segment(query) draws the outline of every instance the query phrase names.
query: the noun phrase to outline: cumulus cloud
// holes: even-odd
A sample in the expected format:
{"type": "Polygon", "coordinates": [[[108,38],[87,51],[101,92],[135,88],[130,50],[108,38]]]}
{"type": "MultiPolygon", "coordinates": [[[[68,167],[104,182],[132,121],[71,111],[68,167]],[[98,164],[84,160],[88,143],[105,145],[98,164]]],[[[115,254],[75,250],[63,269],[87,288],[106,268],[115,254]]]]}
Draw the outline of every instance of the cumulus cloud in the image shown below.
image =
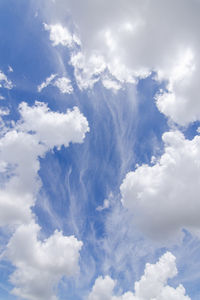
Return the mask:
{"type": "Polygon", "coordinates": [[[42,90],[50,85],[54,86],[58,88],[62,94],[71,94],[73,91],[73,87],[72,87],[70,79],[66,77],[62,77],[55,79],[57,76],[57,74],[52,74],[43,82],[38,86],[38,92],[41,92],[42,90]]]}
{"type": "Polygon", "coordinates": [[[199,213],[200,209],[199,198],[200,188],[199,184],[200,180],[200,136],[196,136],[191,140],[185,139],[184,135],[178,131],[165,132],[162,138],[165,146],[163,155],[155,161],[155,165],[144,165],[138,166],[136,170],[127,174],[121,186],[122,202],[125,207],[130,211],[133,216],[133,222],[138,225],[144,232],[157,239],[164,239],[175,236],[180,233],[183,228],[191,230],[199,230],[200,226],[200,217],[199,213]]]}
{"type": "Polygon", "coordinates": [[[135,292],[127,292],[121,296],[117,296],[113,295],[113,290],[116,285],[116,281],[109,277],[109,276],[97,278],[91,292],[89,296],[89,300],[147,300],[190,300],[190,297],[186,296],[184,287],[180,284],[176,289],[168,285],[167,284],[168,279],[172,278],[177,275],[177,270],[174,256],[170,252],[166,252],[159,260],[156,264],[151,264],[147,263],[145,269],[144,274],[139,281],[135,282],[134,288],[135,292]]]}
{"type": "Polygon", "coordinates": [[[104,278],[101,276],[97,278],[91,292],[89,296],[89,300],[103,300],[101,299],[110,300],[112,297],[112,293],[115,286],[115,281],[111,278],[109,276],[105,276],[104,278]]]}
{"type": "Polygon", "coordinates": [[[78,261],[82,243],[72,236],[64,236],[62,232],[55,231],[53,235],[43,241],[39,238],[40,228],[35,222],[35,217],[31,210],[35,203],[37,195],[41,185],[38,173],[40,166],[39,158],[43,157],[51,149],[55,147],[59,148],[63,145],[67,147],[70,142],[82,143],[86,133],[89,129],[87,119],[82,115],[77,107],[64,113],[50,111],[46,104],[37,101],[32,107],[23,102],[19,105],[20,120],[16,123],[12,122],[8,128],[4,125],[0,140],[0,174],[1,178],[0,197],[0,226],[13,225],[15,230],[1,258],[6,258],[17,268],[10,277],[10,281],[15,286],[12,293],[24,299],[36,300],[45,299],[56,300],[55,289],[60,279],[64,276],[70,276],[75,275],[78,271],[78,261]]]}
{"type": "MultiPolygon", "coordinates": [[[[161,112],[165,114],[174,121],[182,125],[186,125],[190,122],[200,119],[200,105],[198,87],[198,80],[200,72],[200,51],[199,34],[198,29],[200,24],[198,12],[200,8],[200,3],[196,0],[182,0],[172,1],[161,0],[147,1],[129,0],[125,2],[121,0],[101,1],[96,1],[88,0],[83,2],[71,0],[60,0],[53,3],[45,2],[43,11],[48,22],[53,24],[60,22],[65,28],[65,17],[70,14],[79,31],[81,39],[82,51],[86,61],[86,68],[92,56],[101,57],[110,72],[120,80],[125,81],[135,78],[148,76],[149,73],[153,71],[157,73],[157,80],[167,80],[169,84],[167,86],[168,90],[157,97],[157,105],[161,112]]],[[[59,39],[53,39],[50,35],[50,39],[55,40],[54,44],[57,44],[59,39]]],[[[71,40],[67,45],[71,45],[71,40]]]]}
{"type": "Polygon", "coordinates": [[[71,94],[73,91],[73,87],[72,87],[70,79],[66,77],[62,77],[60,78],[59,78],[55,81],[54,86],[55,86],[59,89],[62,94],[71,94]]]}
{"type": "Polygon", "coordinates": [[[10,278],[11,283],[16,286],[12,291],[13,294],[24,299],[36,300],[45,299],[56,300],[55,292],[55,288],[62,277],[75,275],[78,271],[79,252],[82,246],[82,242],[78,241],[74,236],[64,236],[63,233],[56,230],[50,237],[42,241],[38,239],[40,227],[32,221],[30,224],[19,226],[7,245],[7,248],[4,254],[16,267],[16,269],[10,278]]]}
{"type": "Polygon", "coordinates": [[[49,31],[50,33],[50,39],[52,43],[53,46],[57,46],[60,44],[63,46],[71,47],[75,44],[74,43],[79,45],[80,43],[80,42],[77,36],[71,34],[69,30],[65,27],[60,24],[49,25],[45,24],[44,25],[45,30],[49,31]]]}
{"type": "Polygon", "coordinates": [[[13,129],[7,132],[0,140],[0,161],[6,165],[1,175],[4,179],[1,184],[0,197],[0,225],[13,224],[30,221],[31,215],[31,208],[34,203],[36,194],[40,186],[38,177],[36,176],[39,169],[39,164],[38,157],[43,156],[46,150],[44,146],[38,143],[36,137],[25,132],[19,132],[13,129]]]}
{"type": "Polygon", "coordinates": [[[0,87],[2,88],[11,89],[13,88],[13,84],[12,83],[2,71],[0,69],[0,87]]]}
{"type": "Polygon", "coordinates": [[[85,56],[80,50],[78,53],[73,53],[71,56],[71,60],[70,62],[74,68],[74,72],[76,80],[78,85],[81,90],[83,89],[92,88],[95,83],[100,79],[101,73],[105,72],[106,66],[106,65],[103,57],[99,55],[94,54],[87,58],[85,56]]]}
{"type": "MultiPolygon", "coordinates": [[[[53,46],[62,45],[70,48],[71,52],[71,58],[70,63],[74,68],[74,72],[77,83],[80,89],[85,89],[92,88],[94,84],[98,81],[102,79],[102,83],[107,89],[111,89],[115,91],[119,90],[122,86],[118,82],[129,82],[134,83],[135,81],[134,76],[139,74],[132,72],[116,58],[112,64],[112,62],[108,63],[103,56],[97,53],[92,54],[89,56],[81,50],[80,46],[78,52],[76,45],[81,46],[81,43],[77,35],[71,35],[66,27],[60,24],[54,25],[48,25],[44,24],[45,29],[50,31],[50,39],[52,42],[53,46]],[[107,70],[109,74],[111,73],[113,77],[117,79],[111,80],[108,76],[104,76],[104,72],[107,70]]],[[[47,85],[44,81],[41,86],[37,87],[40,92],[41,88],[45,87],[51,83],[49,81],[47,85]]],[[[107,41],[111,46],[112,42],[110,40],[110,36],[107,32],[107,41]]],[[[146,77],[149,73],[140,72],[141,77],[146,77]]],[[[59,87],[62,78],[53,84],[59,87]]],[[[67,89],[67,93],[71,92],[72,88],[71,86],[70,89],[67,89]]],[[[50,77],[46,79],[50,79],[50,77]]],[[[60,90],[62,91],[62,87],[60,90]]]]}
{"type": "Polygon", "coordinates": [[[117,81],[109,78],[110,77],[106,76],[102,79],[102,83],[106,89],[111,89],[115,91],[119,90],[119,88],[120,90],[122,86],[121,86],[120,82],[117,81]]]}
{"type": "Polygon", "coordinates": [[[70,142],[75,143],[82,143],[85,137],[85,135],[89,130],[87,119],[82,115],[77,107],[74,107],[73,110],[69,110],[65,113],[52,112],[45,103],[40,102],[36,102],[35,106],[31,107],[27,105],[28,104],[24,102],[20,104],[19,109],[23,121],[17,125],[19,129],[27,132],[33,131],[39,142],[44,143],[48,148],[59,147],[63,145],[67,147],[70,142]]]}
{"type": "Polygon", "coordinates": [[[56,147],[60,148],[63,145],[67,147],[70,142],[81,143],[89,129],[88,123],[86,119],[76,107],[71,111],[69,110],[65,113],[51,112],[45,103],[37,102],[31,107],[25,103],[21,103],[19,107],[21,118],[14,128],[7,129],[7,131],[0,139],[0,162],[5,165],[2,176],[6,180],[2,180],[2,185],[0,193],[0,224],[3,225],[28,221],[31,217],[31,212],[30,208],[34,205],[36,195],[40,187],[40,182],[37,174],[40,168],[39,157],[43,157],[47,151],[56,147]]]}

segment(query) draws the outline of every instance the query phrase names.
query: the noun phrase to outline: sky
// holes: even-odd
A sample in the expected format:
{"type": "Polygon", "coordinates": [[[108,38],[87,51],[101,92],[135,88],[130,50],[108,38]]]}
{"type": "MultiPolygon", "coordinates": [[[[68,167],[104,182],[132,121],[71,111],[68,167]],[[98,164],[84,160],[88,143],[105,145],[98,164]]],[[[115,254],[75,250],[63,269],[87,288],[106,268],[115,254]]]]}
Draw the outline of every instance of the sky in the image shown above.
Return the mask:
{"type": "Polygon", "coordinates": [[[0,7],[0,300],[200,300],[200,107],[199,94],[200,60],[199,20],[200,0],[49,0],[0,0],[0,7]]]}

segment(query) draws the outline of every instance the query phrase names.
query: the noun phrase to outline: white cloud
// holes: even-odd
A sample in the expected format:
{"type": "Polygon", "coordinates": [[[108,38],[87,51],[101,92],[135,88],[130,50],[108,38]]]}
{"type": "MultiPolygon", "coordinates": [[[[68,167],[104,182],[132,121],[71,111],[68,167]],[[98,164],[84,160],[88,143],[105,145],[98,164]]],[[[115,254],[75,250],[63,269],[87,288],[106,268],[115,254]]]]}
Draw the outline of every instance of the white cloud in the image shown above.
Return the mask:
{"type": "Polygon", "coordinates": [[[40,167],[39,158],[43,157],[49,150],[55,147],[59,148],[63,145],[67,147],[70,142],[74,142],[81,143],[89,129],[88,123],[86,119],[80,112],[77,107],[64,113],[52,112],[45,103],[37,102],[31,107],[25,103],[21,103],[19,107],[19,111],[21,118],[17,123],[12,122],[11,127],[4,126],[0,140],[0,164],[1,176],[0,201],[0,226],[11,225],[16,225],[12,227],[16,230],[10,240],[4,253],[3,257],[9,259],[16,269],[10,277],[10,281],[15,287],[12,292],[17,296],[32,300],[49,299],[54,300],[58,298],[55,295],[55,289],[60,279],[64,276],[70,276],[75,275],[78,271],[78,266],[79,252],[82,246],[82,242],[79,242],[74,236],[68,237],[63,235],[62,232],[55,231],[50,237],[42,241],[39,238],[40,227],[35,222],[35,217],[31,210],[34,205],[41,184],[38,174],[40,167]]]}
{"type": "Polygon", "coordinates": [[[60,44],[63,46],[71,47],[75,44],[80,44],[80,42],[77,36],[71,34],[67,28],[62,26],[61,24],[57,24],[51,25],[44,24],[44,26],[45,30],[50,31],[50,39],[52,43],[53,46],[57,46],[60,44]]]}
{"type": "Polygon", "coordinates": [[[140,166],[133,172],[127,174],[120,188],[122,196],[122,203],[133,214],[133,222],[139,226],[144,232],[157,239],[165,240],[176,236],[180,234],[182,227],[191,230],[195,230],[200,228],[200,206],[199,202],[200,184],[200,136],[196,136],[191,140],[185,139],[184,135],[178,131],[173,131],[162,134],[165,147],[163,155],[155,161],[153,166],[144,164],[140,166]]]}
{"type": "Polygon", "coordinates": [[[54,300],[58,298],[55,295],[55,289],[60,279],[64,276],[75,276],[79,270],[78,264],[79,256],[79,252],[82,246],[82,242],[78,241],[74,236],[64,236],[62,232],[55,231],[50,237],[42,241],[38,239],[40,227],[32,221],[30,224],[19,226],[7,245],[7,248],[4,254],[16,267],[16,269],[10,278],[11,283],[15,285],[15,288],[11,291],[15,295],[25,299],[36,300],[45,299],[54,300]]]}
{"type": "Polygon", "coordinates": [[[98,206],[96,209],[97,211],[101,211],[105,209],[108,209],[110,206],[110,201],[107,199],[105,199],[102,206],[98,206]]]}
{"type": "Polygon", "coordinates": [[[198,95],[195,94],[197,90],[198,86],[198,73],[199,71],[196,65],[196,60],[193,51],[187,48],[178,55],[176,60],[169,70],[162,71],[161,69],[157,77],[162,78],[168,78],[169,82],[167,86],[168,91],[159,93],[156,98],[158,109],[174,121],[184,126],[188,124],[189,122],[199,120],[200,118],[200,107],[198,99],[198,95]]]}
{"type": "MultiPolygon", "coordinates": [[[[101,55],[97,54],[93,54],[89,56],[84,53],[85,52],[79,51],[77,53],[75,45],[81,46],[81,42],[76,35],[71,35],[66,27],[62,26],[61,24],[51,25],[44,24],[45,29],[50,31],[50,39],[52,42],[53,46],[61,45],[69,47],[73,50],[71,54],[71,63],[75,70],[75,77],[78,85],[80,89],[92,88],[94,84],[103,76],[103,80],[102,81],[104,86],[108,89],[112,89],[116,91],[120,89],[121,85],[116,81],[127,82],[135,82],[134,76],[138,75],[138,71],[136,75],[136,73],[132,72],[127,68],[117,59],[114,60],[114,62],[106,63],[105,58],[101,55]],[[107,77],[104,77],[103,73],[107,67],[109,71],[117,80],[111,80],[107,77]]],[[[106,32],[105,36],[108,44],[111,48],[112,42],[109,32],[106,32]]],[[[46,87],[45,82],[37,88],[40,92],[42,87],[46,87]]],[[[147,76],[147,74],[143,72],[141,75],[142,77],[147,76]]],[[[72,92],[72,87],[67,91],[66,93],[72,92]]],[[[56,81],[54,85],[59,87],[56,81]]],[[[58,82],[62,80],[61,78],[58,82]]],[[[62,91],[62,87],[60,90],[62,91]]]]}
{"type": "Polygon", "coordinates": [[[86,55],[83,51],[79,51],[71,54],[71,58],[70,62],[74,68],[74,72],[77,83],[80,89],[85,89],[92,88],[95,83],[102,79],[103,86],[108,89],[112,89],[116,91],[122,87],[122,83],[128,82],[131,83],[135,83],[135,76],[146,77],[146,73],[137,74],[133,72],[124,65],[117,59],[112,62],[106,62],[105,57],[100,54],[96,53],[90,55],[90,56],[86,55]],[[108,77],[113,77],[113,80],[112,80],[108,77]],[[107,75],[103,74],[107,72],[107,75]]]}
{"type": "Polygon", "coordinates": [[[42,90],[50,85],[57,87],[60,91],[61,93],[66,94],[71,94],[73,91],[73,87],[72,87],[70,79],[66,77],[61,77],[57,79],[55,79],[57,76],[57,74],[52,74],[42,83],[38,86],[38,92],[41,92],[42,90]]]}
{"type": "Polygon", "coordinates": [[[8,79],[6,75],[0,70],[0,87],[8,89],[12,89],[13,87],[13,85],[11,81],[9,80],[8,79]]]}
{"type": "Polygon", "coordinates": [[[55,81],[54,86],[55,86],[59,89],[61,93],[66,94],[71,94],[73,91],[73,87],[72,87],[70,79],[69,79],[66,77],[62,77],[60,78],[59,78],[55,81]]]}
{"type": "Polygon", "coordinates": [[[159,260],[156,264],[151,264],[147,263],[145,269],[144,274],[139,281],[135,282],[135,293],[128,292],[120,296],[113,295],[113,290],[116,284],[117,283],[108,276],[104,278],[102,277],[97,278],[91,292],[89,296],[89,300],[153,300],[190,300],[190,297],[186,296],[184,287],[180,284],[176,289],[168,285],[167,284],[168,279],[172,278],[177,275],[177,271],[176,267],[175,258],[170,252],[166,252],[159,260]]]}
{"type": "MultiPolygon", "coordinates": [[[[199,14],[200,5],[199,1],[193,0],[178,0],[175,2],[172,0],[156,0],[152,2],[147,0],[140,1],[136,0],[129,0],[125,2],[120,0],[116,0],[95,2],[91,0],[84,1],[84,5],[81,1],[67,0],[63,0],[52,3],[47,2],[44,11],[45,17],[49,23],[54,22],[60,23],[65,28],[64,20],[67,14],[71,14],[74,22],[78,28],[80,34],[82,46],[82,53],[86,60],[85,69],[92,56],[101,57],[107,67],[110,71],[118,80],[125,81],[130,81],[139,76],[147,76],[149,72],[154,71],[158,73],[157,79],[164,79],[169,81],[169,92],[157,98],[158,109],[174,121],[184,125],[196,120],[200,120],[199,88],[198,79],[200,76],[200,52],[199,33],[198,29],[200,25],[199,14]]],[[[90,86],[91,82],[91,75],[83,77],[88,83],[83,86],[90,86]]],[[[82,74],[89,72],[82,70],[82,74]]],[[[55,39],[56,43],[60,43],[55,39]]]]}
{"type": "Polygon", "coordinates": [[[47,78],[46,79],[46,80],[38,86],[38,92],[40,92],[45,88],[49,86],[53,80],[57,75],[56,74],[52,74],[47,78]]]}
{"type": "Polygon", "coordinates": [[[65,113],[51,112],[45,103],[37,102],[31,107],[25,103],[21,103],[19,107],[21,118],[19,122],[15,125],[15,128],[7,129],[7,131],[0,140],[0,162],[5,165],[2,175],[6,178],[2,184],[0,194],[0,225],[2,225],[28,222],[32,218],[31,213],[31,207],[34,206],[36,196],[40,186],[40,181],[37,174],[40,168],[39,157],[43,157],[47,151],[55,147],[59,148],[63,145],[67,147],[70,142],[77,143],[82,143],[86,133],[90,130],[86,119],[76,107],[71,111],[69,110],[65,113]]]}
{"type": "Polygon", "coordinates": [[[2,163],[7,164],[3,174],[6,179],[1,185],[0,198],[0,225],[13,224],[30,221],[31,215],[31,211],[30,209],[34,204],[36,194],[40,186],[38,177],[36,176],[39,169],[39,164],[38,157],[43,156],[46,151],[46,148],[40,144],[35,136],[27,133],[14,130],[9,130],[0,140],[0,159],[2,163]]]}
{"type": "Polygon", "coordinates": [[[110,278],[109,276],[105,276],[105,278],[104,278],[100,276],[100,277],[97,278],[91,292],[89,296],[89,300],[100,300],[104,299],[106,300],[110,300],[111,298],[112,293],[115,286],[115,281],[110,278]]]}
{"type": "Polygon", "coordinates": [[[4,116],[9,115],[10,111],[7,107],[3,107],[5,108],[0,108],[0,116],[4,116]]]}
{"type": "Polygon", "coordinates": [[[9,65],[8,68],[8,72],[13,72],[13,68],[9,65]]]}
{"type": "Polygon", "coordinates": [[[83,89],[92,88],[95,83],[100,79],[101,73],[105,71],[106,67],[106,65],[103,57],[95,54],[90,56],[91,57],[87,58],[83,55],[83,53],[79,51],[78,53],[72,54],[71,59],[71,63],[74,68],[74,72],[76,79],[78,85],[81,90],[83,89]]]}
{"type": "Polygon", "coordinates": [[[115,80],[113,80],[108,77],[104,77],[102,81],[103,84],[106,89],[111,89],[115,91],[119,90],[120,88],[121,90],[121,84],[115,80]]]}
{"type": "Polygon", "coordinates": [[[5,97],[1,95],[0,96],[0,100],[5,100],[5,97]]]}
{"type": "Polygon", "coordinates": [[[87,119],[82,115],[77,107],[74,107],[73,110],[69,110],[65,113],[51,112],[45,103],[37,102],[34,107],[30,107],[25,103],[20,103],[19,109],[23,122],[18,124],[19,129],[24,131],[33,131],[40,142],[44,143],[47,147],[51,148],[56,147],[60,148],[63,144],[66,148],[70,142],[75,143],[82,143],[85,137],[85,135],[89,130],[87,119]]]}

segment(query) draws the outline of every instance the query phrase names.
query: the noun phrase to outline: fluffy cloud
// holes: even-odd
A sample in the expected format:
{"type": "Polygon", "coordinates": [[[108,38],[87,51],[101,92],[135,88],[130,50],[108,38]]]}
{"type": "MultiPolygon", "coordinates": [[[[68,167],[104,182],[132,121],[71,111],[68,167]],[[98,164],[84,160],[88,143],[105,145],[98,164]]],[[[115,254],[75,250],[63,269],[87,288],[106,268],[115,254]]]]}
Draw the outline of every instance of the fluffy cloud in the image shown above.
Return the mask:
{"type": "Polygon", "coordinates": [[[168,285],[167,284],[168,279],[173,278],[177,273],[175,258],[169,251],[162,256],[156,264],[151,264],[147,263],[145,269],[144,274],[139,281],[135,282],[134,288],[136,293],[128,292],[120,296],[113,295],[113,290],[116,284],[117,283],[108,276],[104,278],[100,277],[96,280],[91,292],[89,296],[89,300],[147,300],[191,300],[185,293],[185,288],[180,284],[176,289],[168,285]]]}
{"type": "Polygon", "coordinates": [[[121,86],[120,82],[118,82],[115,80],[110,79],[108,76],[105,76],[102,80],[102,82],[105,88],[107,89],[111,89],[115,91],[119,90],[120,88],[121,90],[121,86]]]}
{"type": "MultiPolygon", "coordinates": [[[[104,63],[112,74],[123,81],[131,80],[131,77],[146,76],[153,71],[157,72],[157,80],[167,80],[169,83],[167,87],[168,91],[158,96],[157,99],[158,109],[174,121],[182,125],[186,125],[190,122],[200,119],[200,105],[198,87],[198,80],[200,73],[200,51],[199,34],[198,29],[200,25],[199,15],[200,3],[196,0],[182,0],[172,1],[161,0],[147,1],[129,0],[125,2],[121,0],[99,1],[88,0],[86,1],[62,0],[51,3],[47,0],[43,6],[43,11],[48,22],[54,24],[59,22],[65,27],[65,19],[67,15],[71,14],[74,22],[77,26],[80,34],[82,45],[82,52],[86,61],[86,68],[93,55],[103,58],[104,63]]],[[[59,39],[55,39],[57,44],[59,39]]]]}
{"type": "Polygon", "coordinates": [[[49,25],[45,24],[44,25],[45,30],[50,31],[50,39],[52,43],[53,46],[57,46],[60,44],[63,46],[71,47],[75,44],[80,44],[80,42],[77,36],[71,34],[66,27],[64,27],[60,24],[49,25]]]}
{"type": "Polygon", "coordinates": [[[144,232],[155,238],[161,239],[165,239],[179,234],[182,228],[186,228],[190,230],[197,230],[200,226],[200,207],[199,198],[200,188],[199,184],[200,180],[200,136],[196,136],[191,140],[185,139],[184,135],[178,131],[173,131],[162,134],[165,147],[163,155],[156,161],[154,165],[148,165],[144,164],[140,166],[133,172],[127,174],[121,186],[122,202],[125,207],[133,214],[133,222],[141,227],[144,232]]]}
{"type": "Polygon", "coordinates": [[[45,103],[38,102],[37,101],[35,107],[30,107],[25,103],[20,104],[19,109],[23,122],[18,125],[19,129],[24,131],[33,131],[39,142],[44,143],[47,147],[51,148],[55,147],[68,146],[70,142],[75,143],[82,143],[85,137],[85,135],[89,130],[87,119],[82,115],[77,107],[74,107],[73,110],[69,110],[65,113],[51,112],[45,103]]]}
{"type": "Polygon", "coordinates": [[[62,94],[71,94],[73,91],[73,87],[72,87],[70,79],[66,77],[62,77],[55,79],[57,76],[57,74],[52,74],[42,83],[38,86],[38,92],[41,92],[42,90],[50,85],[54,86],[58,88],[62,94]]]}
{"type": "Polygon", "coordinates": [[[40,168],[39,157],[43,157],[47,151],[56,147],[60,148],[63,145],[67,147],[70,142],[79,143],[83,142],[85,135],[89,130],[88,123],[85,117],[79,112],[78,108],[74,108],[71,112],[69,109],[66,113],[51,112],[45,103],[37,102],[34,106],[30,107],[25,103],[21,103],[19,107],[19,111],[21,115],[20,121],[12,128],[7,130],[0,140],[0,160],[4,167],[1,174],[2,180],[0,194],[0,224],[3,225],[15,223],[26,222],[31,218],[31,208],[34,204],[37,193],[40,187],[40,182],[37,174],[40,168]]]}
{"type": "Polygon", "coordinates": [[[101,299],[110,300],[112,297],[112,293],[116,283],[114,283],[116,282],[109,277],[110,276],[105,276],[105,278],[104,278],[100,276],[100,277],[97,278],[91,292],[89,296],[89,300],[103,300],[101,299]]]}
{"type": "Polygon", "coordinates": [[[8,244],[4,254],[16,267],[16,269],[10,278],[11,282],[15,287],[12,292],[14,294],[25,299],[35,300],[46,299],[53,300],[57,299],[54,290],[60,279],[64,276],[70,276],[75,275],[78,271],[79,252],[82,246],[82,242],[78,241],[74,236],[64,236],[61,232],[55,231],[53,235],[43,241],[39,240],[38,235],[41,228],[33,222],[28,225],[23,225],[19,226],[8,244]]]}
{"type": "Polygon", "coordinates": [[[10,281],[15,287],[12,292],[17,296],[25,299],[36,300],[45,299],[56,300],[55,289],[60,279],[64,276],[71,276],[76,274],[78,270],[78,266],[79,252],[83,244],[72,236],[68,237],[64,236],[62,232],[55,231],[50,237],[42,241],[39,237],[40,228],[35,222],[35,218],[31,210],[34,205],[40,186],[40,181],[38,173],[40,167],[39,158],[43,157],[51,149],[55,147],[59,148],[63,145],[67,147],[70,142],[82,143],[86,133],[90,130],[86,119],[80,112],[77,107],[64,113],[52,112],[45,103],[37,102],[31,107],[26,103],[21,103],[19,107],[20,119],[17,123],[11,122],[10,127],[4,126],[0,140],[0,174],[1,178],[0,201],[0,226],[10,225],[14,225],[15,232],[11,238],[4,253],[1,258],[7,258],[17,268],[10,277],[10,281]]]}
{"type": "Polygon", "coordinates": [[[2,87],[8,89],[12,89],[13,87],[13,85],[11,81],[9,80],[8,79],[6,75],[0,70],[0,87],[2,87]]]}
{"type": "Polygon", "coordinates": [[[34,203],[36,194],[40,186],[37,174],[40,166],[39,165],[38,157],[43,156],[46,151],[45,147],[39,143],[35,136],[24,132],[20,132],[14,129],[7,132],[0,140],[0,160],[5,166],[3,171],[1,174],[2,178],[0,194],[0,225],[2,226],[8,224],[14,224],[22,222],[28,222],[31,217],[31,207],[34,203]]]}
{"type": "Polygon", "coordinates": [[[76,80],[78,85],[81,90],[83,89],[92,88],[95,83],[100,79],[101,73],[105,72],[106,66],[106,65],[103,57],[99,55],[94,54],[87,58],[83,55],[83,53],[79,51],[78,53],[75,53],[71,55],[71,60],[70,62],[74,68],[74,72],[76,80]]]}
{"type": "Polygon", "coordinates": [[[66,77],[63,77],[59,78],[55,81],[54,86],[55,86],[59,89],[61,93],[66,94],[71,94],[73,92],[73,88],[71,84],[71,81],[66,77]]]}

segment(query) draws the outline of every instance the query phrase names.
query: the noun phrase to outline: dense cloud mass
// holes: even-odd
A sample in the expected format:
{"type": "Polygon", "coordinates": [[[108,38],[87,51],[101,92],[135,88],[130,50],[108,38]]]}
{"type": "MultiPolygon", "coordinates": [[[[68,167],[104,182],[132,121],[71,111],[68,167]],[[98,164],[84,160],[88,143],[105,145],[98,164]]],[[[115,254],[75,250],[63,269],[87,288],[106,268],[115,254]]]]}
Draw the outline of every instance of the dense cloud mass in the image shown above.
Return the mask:
{"type": "Polygon", "coordinates": [[[122,201],[123,205],[129,209],[133,214],[135,222],[147,233],[155,238],[162,239],[168,238],[179,233],[182,228],[186,228],[191,230],[195,229],[199,229],[200,225],[199,205],[200,181],[200,136],[196,136],[191,140],[187,140],[181,132],[177,131],[163,133],[163,139],[165,146],[163,155],[152,165],[148,165],[144,164],[140,166],[133,172],[128,173],[121,186],[122,201]]]}
{"type": "Polygon", "coordinates": [[[156,264],[151,264],[147,263],[145,269],[144,274],[139,281],[135,282],[134,289],[135,287],[135,293],[127,292],[120,296],[116,296],[112,293],[117,282],[108,276],[102,277],[97,278],[91,292],[89,296],[89,300],[147,300],[191,300],[185,293],[185,288],[180,284],[176,289],[168,285],[167,284],[168,279],[172,278],[177,275],[177,271],[176,267],[175,258],[169,251],[162,256],[156,264]]]}
{"type": "Polygon", "coordinates": [[[16,286],[13,290],[12,293],[24,299],[36,300],[45,299],[53,300],[58,298],[54,294],[54,290],[62,276],[71,276],[77,274],[78,268],[79,252],[82,246],[82,242],[78,241],[74,236],[64,236],[61,232],[55,231],[54,234],[42,242],[38,238],[38,234],[40,230],[39,226],[33,222],[29,223],[31,224],[19,226],[7,246],[7,249],[5,253],[6,257],[17,267],[16,271],[12,274],[10,280],[16,286]]]}
{"type": "MultiPolygon", "coordinates": [[[[43,6],[43,10],[46,18],[50,25],[45,28],[51,31],[50,39],[52,40],[54,46],[59,44],[71,46],[73,39],[73,34],[70,36],[69,32],[65,33],[65,22],[67,14],[71,14],[74,22],[78,29],[80,36],[85,63],[85,67],[81,66],[82,71],[90,82],[92,72],[96,74],[96,61],[100,59],[104,66],[108,68],[111,74],[121,81],[129,82],[131,77],[135,78],[147,76],[150,72],[155,71],[157,74],[157,80],[168,80],[167,92],[161,92],[157,99],[158,109],[174,121],[182,125],[186,125],[190,122],[200,119],[200,112],[198,89],[200,68],[199,61],[200,46],[198,35],[198,29],[200,25],[199,16],[200,3],[196,0],[181,0],[171,1],[159,0],[147,1],[129,0],[125,2],[123,0],[99,1],[88,0],[83,2],[71,0],[61,0],[50,4],[48,0],[43,6]],[[88,72],[88,63],[91,65],[90,76],[88,72]],[[91,58],[96,56],[95,62],[91,64],[91,58]]],[[[76,60],[76,65],[73,57],[73,65],[80,70],[80,59],[76,60]]],[[[80,72],[78,72],[78,79],[80,82],[80,72]]],[[[82,55],[80,51],[75,57],[82,55]]]]}

